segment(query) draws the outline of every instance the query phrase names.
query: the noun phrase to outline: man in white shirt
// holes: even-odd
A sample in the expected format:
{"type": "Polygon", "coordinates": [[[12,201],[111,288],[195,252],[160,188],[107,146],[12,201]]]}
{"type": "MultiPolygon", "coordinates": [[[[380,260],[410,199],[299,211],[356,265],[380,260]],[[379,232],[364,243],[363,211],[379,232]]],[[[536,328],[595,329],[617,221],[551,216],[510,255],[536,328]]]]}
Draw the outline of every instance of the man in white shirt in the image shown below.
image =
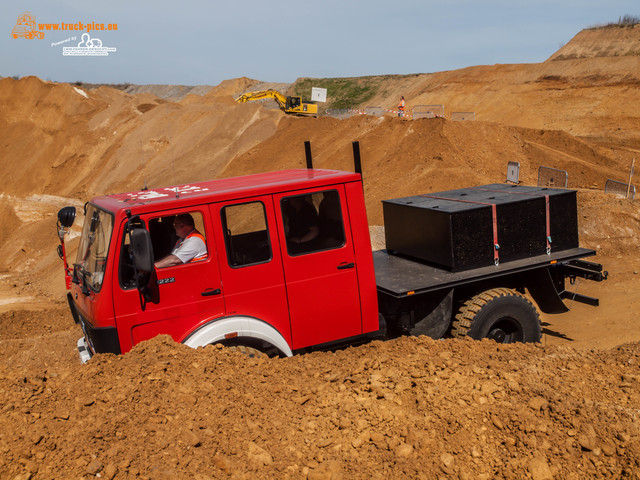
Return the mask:
{"type": "Polygon", "coordinates": [[[207,250],[203,235],[195,229],[195,223],[192,216],[188,214],[180,214],[175,217],[173,225],[177,235],[179,238],[170,254],[155,263],[155,268],[160,268],[204,260],[207,258],[207,250]]]}

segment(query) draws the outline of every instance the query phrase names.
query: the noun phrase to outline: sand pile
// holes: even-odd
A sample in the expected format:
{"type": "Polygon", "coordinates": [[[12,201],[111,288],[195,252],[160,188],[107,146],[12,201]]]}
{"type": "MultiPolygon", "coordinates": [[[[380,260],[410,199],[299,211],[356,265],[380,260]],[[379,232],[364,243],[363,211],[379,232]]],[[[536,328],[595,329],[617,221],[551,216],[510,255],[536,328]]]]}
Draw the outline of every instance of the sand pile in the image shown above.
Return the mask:
{"type": "Polygon", "coordinates": [[[141,188],[146,184],[150,187],[166,184],[168,178],[173,183],[186,183],[215,177],[233,157],[272,135],[281,116],[281,112],[261,110],[257,105],[238,105],[226,98],[201,104],[166,102],[150,94],[132,96],[117,90],[104,87],[85,92],[69,85],[43,82],[33,76],[16,81],[10,78],[0,80],[0,100],[4,107],[0,120],[0,128],[13,140],[0,146],[0,156],[5,167],[0,175],[5,193],[16,195],[44,193],[85,198],[96,194],[141,188]]]}
{"type": "Polygon", "coordinates": [[[637,478],[640,434],[635,417],[640,404],[640,349],[636,343],[606,351],[585,351],[536,345],[500,346],[488,341],[436,341],[426,338],[408,338],[370,344],[331,353],[317,353],[285,359],[251,359],[221,347],[192,350],[162,337],[145,342],[124,356],[100,355],[82,368],[67,361],[67,352],[54,360],[44,351],[37,359],[13,354],[11,346],[31,343],[32,328],[45,328],[55,347],[69,335],[58,312],[49,310],[45,321],[33,315],[0,315],[2,350],[0,368],[0,427],[1,477],[24,475],[34,478],[132,478],[138,476],[155,479],[176,478],[415,478],[424,476],[468,479],[637,478]],[[15,321],[23,322],[24,328],[15,328],[15,321]]]}

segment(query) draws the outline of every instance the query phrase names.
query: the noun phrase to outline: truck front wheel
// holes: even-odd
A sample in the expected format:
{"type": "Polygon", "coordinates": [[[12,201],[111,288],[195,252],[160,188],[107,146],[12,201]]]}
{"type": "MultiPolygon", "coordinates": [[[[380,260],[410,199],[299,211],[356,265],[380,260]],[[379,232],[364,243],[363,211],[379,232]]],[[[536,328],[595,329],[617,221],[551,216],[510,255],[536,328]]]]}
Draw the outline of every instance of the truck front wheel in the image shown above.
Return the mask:
{"type": "Polygon", "coordinates": [[[476,339],[488,338],[500,343],[531,342],[538,342],[541,338],[541,327],[539,314],[534,306],[526,297],[515,290],[504,288],[495,288],[476,295],[464,303],[456,315],[452,324],[452,336],[459,338],[466,336],[476,339]]]}
{"type": "Polygon", "coordinates": [[[261,351],[255,348],[242,345],[234,345],[226,347],[232,351],[241,353],[246,356],[250,358],[268,358],[268,355],[261,351]]]}

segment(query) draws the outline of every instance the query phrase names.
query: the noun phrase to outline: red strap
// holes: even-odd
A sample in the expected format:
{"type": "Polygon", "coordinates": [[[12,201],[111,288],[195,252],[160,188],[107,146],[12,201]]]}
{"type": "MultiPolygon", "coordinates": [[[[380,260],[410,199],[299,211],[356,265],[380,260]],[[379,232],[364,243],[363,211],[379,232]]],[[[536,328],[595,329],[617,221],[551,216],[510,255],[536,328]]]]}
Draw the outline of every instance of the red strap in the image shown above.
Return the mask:
{"type": "Polygon", "coordinates": [[[510,193],[520,195],[534,196],[537,197],[543,196],[545,199],[546,232],[546,252],[548,256],[551,252],[551,245],[552,241],[550,227],[550,204],[549,195],[532,193],[518,192],[506,190],[495,190],[476,187],[471,187],[475,190],[487,191],[491,192],[502,193],[510,193]]]}
{"type": "Polygon", "coordinates": [[[442,200],[483,205],[491,206],[492,214],[492,219],[494,251],[494,264],[497,265],[499,264],[499,248],[497,224],[497,211],[496,204],[473,201],[467,200],[447,198],[443,197],[439,197],[431,195],[421,195],[419,196],[435,199],[442,200]]]}

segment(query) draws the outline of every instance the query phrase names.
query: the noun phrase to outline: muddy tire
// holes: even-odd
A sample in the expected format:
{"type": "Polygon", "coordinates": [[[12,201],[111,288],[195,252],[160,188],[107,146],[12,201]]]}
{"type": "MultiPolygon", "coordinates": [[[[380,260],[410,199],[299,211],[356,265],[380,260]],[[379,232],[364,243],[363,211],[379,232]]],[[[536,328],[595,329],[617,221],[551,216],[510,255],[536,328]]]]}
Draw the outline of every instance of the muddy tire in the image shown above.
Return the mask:
{"type": "Polygon", "coordinates": [[[245,355],[250,358],[268,358],[268,355],[257,349],[251,347],[240,345],[234,346],[228,346],[227,348],[232,351],[241,353],[245,355]]]}
{"type": "Polygon", "coordinates": [[[464,303],[456,315],[452,324],[452,336],[459,338],[468,336],[474,339],[490,338],[499,343],[532,342],[539,342],[541,338],[541,327],[539,314],[535,307],[525,296],[514,290],[505,288],[497,288],[480,293],[464,303]]]}

